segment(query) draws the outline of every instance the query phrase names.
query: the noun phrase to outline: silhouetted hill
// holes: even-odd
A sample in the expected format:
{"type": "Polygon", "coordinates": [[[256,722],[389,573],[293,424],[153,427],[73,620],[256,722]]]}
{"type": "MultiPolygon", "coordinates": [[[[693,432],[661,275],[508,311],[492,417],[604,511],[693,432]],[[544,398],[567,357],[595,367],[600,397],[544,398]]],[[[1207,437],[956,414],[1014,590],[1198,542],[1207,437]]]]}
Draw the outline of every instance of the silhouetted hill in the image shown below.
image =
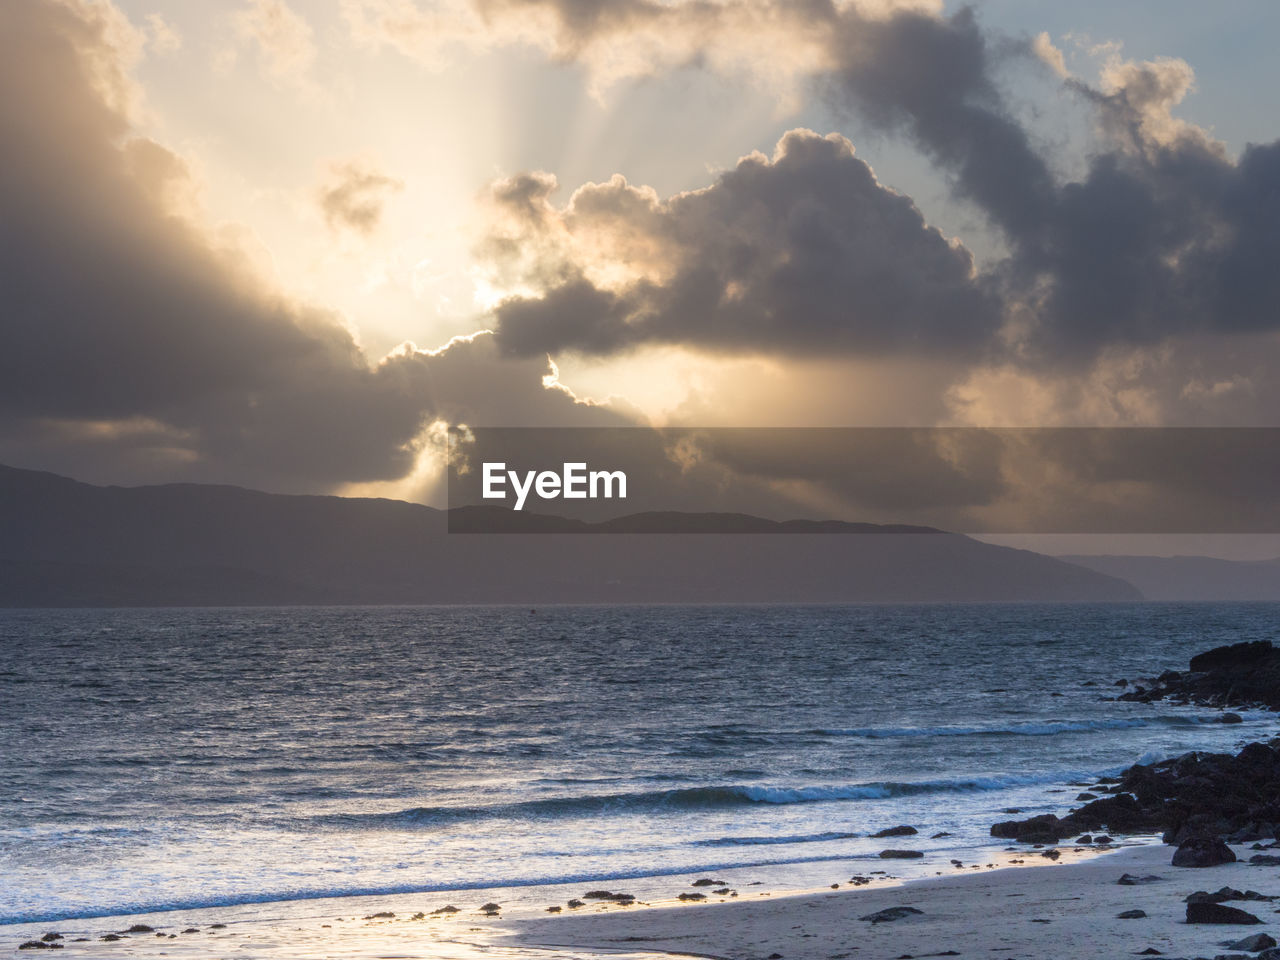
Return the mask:
{"type": "Polygon", "coordinates": [[[1068,556],[1060,559],[1130,582],[1151,600],[1216,601],[1280,601],[1280,559],[1256,561],[1238,561],[1192,556],[1159,557],[1147,556],[1068,556]]]}
{"type": "Polygon", "coordinates": [[[788,602],[1020,600],[1033,601],[1102,601],[1139,599],[1128,583],[1052,558],[927,529],[799,521],[779,523],[738,514],[639,514],[596,525],[524,513],[513,523],[549,531],[541,535],[448,533],[446,512],[392,500],[266,494],[229,486],[182,484],[130,488],[92,486],[54,475],[0,466],[0,606],[185,605],[325,603],[570,602],[788,602]],[[582,536],[637,530],[645,535],[582,536]]]}

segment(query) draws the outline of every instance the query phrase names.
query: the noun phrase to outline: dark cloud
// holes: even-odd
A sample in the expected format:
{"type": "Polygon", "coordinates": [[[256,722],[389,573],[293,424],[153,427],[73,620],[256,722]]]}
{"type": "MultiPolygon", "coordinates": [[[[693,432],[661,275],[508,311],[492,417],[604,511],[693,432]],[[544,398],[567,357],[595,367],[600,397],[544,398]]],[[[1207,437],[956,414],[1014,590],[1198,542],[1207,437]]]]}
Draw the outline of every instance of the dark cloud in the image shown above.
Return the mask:
{"type": "MultiPolygon", "coordinates": [[[[323,489],[339,482],[400,478],[414,466],[424,426],[440,410],[461,404],[437,399],[439,381],[457,381],[452,367],[472,367],[488,345],[471,343],[434,355],[407,350],[371,364],[337,316],[281,297],[247,265],[246,254],[201,231],[180,207],[192,184],[182,159],[155,142],[134,137],[123,105],[129,91],[108,6],[32,2],[0,4],[0,141],[6,145],[0,190],[0,459],[109,479],[168,477],[232,480],[283,489],[323,489]]],[[[495,357],[489,368],[488,416],[499,403],[543,417],[572,415],[582,407],[564,392],[543,390],[541,363],[499,368],[495,357]]],[[[360,193],[372,183],[366,176],[335,201],[335,212],[357,227],[371,222],[360,193]]]]}
{"type": "Polygon", "coordinates": [[[379,225],[388,196],[403,189],[403,181],[384,174],[365,161],[346,161],[332,165],[317,192],[317,201],[328,226],[335,230],[347,229],[366,236],[372,233],[379,225]]]}
{"type": "Polygon", "coordinates": [[[1004,55],[993,53],[991,41],[982,33],[972,9],[967,7],[948,19],[906,10],[886,19],[866,19],[848,11],[838,18],[832,41],[837,67],[824,81],[842,109],[854,109],[859,116],[884,129],[905,132],[931,159],[953,176],[957,192],[983,209],[995,223],[1017,236],[1032,235],[1051,215],[1055,200],[1054,182],[1044,158],[1038,154],[1021,124],[1010,113],[995,78],[995,68],[1018,47],[997,42],[1004,55]]]}
{"type": "MultiPolygon", "coordinates": [[[[1039,65],[1034,41],[984,32],[971,8],[946,17],[905,8],[877,16],[819,1],[783,10],[770,2],[660,5],[639,0],[615,5],[577,0],[485,0],[485,10],[537,9],[558,24],[558,54],[588,60],[594,44],[644,42],[663,18],[683,27],[706,52],[741,34],[744,23],[775,24],[779,51],[820,31],[827,38],[811,72],[834,105],[878,129],[908,138],[947,175],[956,195],[978,207],[1001,232],[1010,256],[969,277],[964,248],[945,245],[910,202],[876,184],[868,168],[835,142],[792,133],[774,164],[749,158],[707,190],[661,202],[618,183],[583,188],[564,215],[564,226],[587,236],[586,206],[607,235],[647,239],[679,252],[678,268],[645,272],[629,286],[598,282],[603,272],[558,248],[540,249],[534,294],[509,301],[496,312],[503,347],[520,355],[544,349],[610,353],[648,342],[683,343],[709,349],[794,353],[940,350],[1040,368],[1087,366],[1111,347],[1142,346],[1202,335],[1257,333],[1280,327],[1280,273],[1273,268],[1279,248],[1280,143],[1250,147],[1236,160],[1203,131],[1172,115],[1193,82],[1190,67],[1178,60],[1107,64],[1100,87],[1066,81],[1097,118],[1098,138],[1081,179],[1064,181],[1003,94],[1001,79],[1010,63],[1039,65]]],[[[616,244],[605,249],[619,265],[654,258],[643,244],[616,244]]]]}
{"type": "Polygon", "coordinates": [[[773,158],[747,156],[708,189],[679,195],[664,203],[618,178],[579,190],[565,211],[552,211],[547,200],[555,181],[524,178],[500,185],[495,196],[505,216],[504,233],[482,250],[509,274],[513,256],[540,251],[523,279],[547,286],[543,296],[511,298],[496,310],[498,342],[516,356],[565,349],[603,355],[646,343],[681,343],[730,352],[773,351],[812,356],[826,351],[889,353],[967,352],[990,338],[1000,323],[998,305],[975,279],[970,253],[928,225],[910,199],[883,187],[845,139],[794,130],[782,139],[773,158]],[[639,272],[630,282],[611,286],[594,279],[593,269],[611,257],[639,272]],[[566,232],[572,239],[567,247],[555,240],[566,232]]]}

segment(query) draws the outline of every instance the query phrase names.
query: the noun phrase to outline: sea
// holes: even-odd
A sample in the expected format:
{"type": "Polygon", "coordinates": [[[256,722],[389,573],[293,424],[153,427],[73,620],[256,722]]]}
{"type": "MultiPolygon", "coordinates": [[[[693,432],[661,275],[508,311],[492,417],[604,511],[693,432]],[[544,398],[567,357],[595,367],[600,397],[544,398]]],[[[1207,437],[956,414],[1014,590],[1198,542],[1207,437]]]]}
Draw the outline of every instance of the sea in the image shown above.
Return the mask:
{"type": "Polygon", "coordinates": [[[549,888],[652,890],[702,876],[786,891],[885,868],[878,852],[894,846],[981,864],[1001,845],[988,834],[994,821],[1068,809],[1080,791],[1127,766],[1193,750],[1227,750],[1278,731],[1275,714],[1243,712],[1243,723],[1225,725],[1211,708],[1118,701],[1122,690],[1218,644],[1274,637],[1280,607],[1262,604],[971,605],[331,607],[0,611],[0,925],[60,922],[200,908],[307,903],[318,898],[420,894],[424,903],[481,901],[486,890],[534,902],[549,888]],[[887,840],[870,834],[904,823],[920,832],[887,840]]]}

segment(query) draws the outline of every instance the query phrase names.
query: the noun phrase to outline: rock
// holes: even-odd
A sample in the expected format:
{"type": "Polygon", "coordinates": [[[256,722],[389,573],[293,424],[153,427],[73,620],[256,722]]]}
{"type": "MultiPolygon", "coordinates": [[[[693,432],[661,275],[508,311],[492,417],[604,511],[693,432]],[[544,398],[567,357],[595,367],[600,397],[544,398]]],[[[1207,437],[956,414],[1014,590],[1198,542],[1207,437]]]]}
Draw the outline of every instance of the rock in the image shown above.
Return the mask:
{"type": "Polygon", "coordinates": [[[907,825],[902,825],[884,829],[870,835],[873,838],[884,838],[916,835],[919,831],[914,827],[907,825]]]}
{"type": "Polygon", "coordinates": [[[556,913],[560,913],[563,909],[558,905],[553,905],[546,908],[546,912],[555,914],[556,913]]]}
{"type": "Polygon", "coordinates": [[[696,887],[719,886],[727,886],[727,881],[717,879],[701,878],[692,882],[691,886],[696,887]]]}
{"type": "Polygon", "coordinates": [[[944,832],[938,832],[931,836],[931,839],[938,839],[951,837],[953,835],[951,833],[943,831],[944,832]]]}
{"type": "Polygon", "coordinates": [[[1259,933],[1236,941],[1223,944],[1228,949],[1240,950],[1248,952],[1257,952],[1277,946],[1277,941],[1269,935],[1264,933],[1259,933]]]}
{"type": "Polygon", "coordinates": [[[391,919],[395,917],[395,913],[390,911],[383,911],[364,916],[363,920],[386,919],[391,919]]]}
{"type": "Polygon", "coordinates": [[[1092,844],[1094,841],[1093,835],[1085,834],[1076,839],[1076,844],[1092,844]]]}
{"type": "Polygon", "coordinates": [[[1114,841],[1110,836],[1103,834],[1095,837],[1094,840],[1095,845],[1105,845],[1110,844],[1114,841]]]}
{"type": "Polygon", "coordinates": [[[682,901],[698,901],[706,899],[706,895],[701,893],[693,893],[683,892],[679,894],[678,899],[682,901]]]}
{"type": "Polygon", "coordinates": [[[1190,924],[1232,924],[1237,925],[1258,924],[1262,922],[1259,918],[1245,911],[1232,907],[1228,907],[1217,903],[1201,902],[1187,903],[1186,912],[1186,922],[1190,924]]]}
{"type": "Polygon", "coordinates": [[[1249,858],[1248,864],[1262,866],[1275,866],[1280,865],[1280,856],[1256,854],[1249,858]]]}
{"type": "Polygon", "coordinates": [[[432,916],[454,914],[459,912],[459,908],[451,904],[449,904],[430,912],[432,916]]]}
{"type": "Polygon", "coordinates": [[[908,906],[900,906],[885,909],[860,917],[858,920],[875,924],[896,921],[912,915],[922,915],[924,911],[908,906]]]}
{"type": "Polygon", "coordinates": [[[192,934],[200,932],[198,928],[190,927],[180,931],[184,934],[192,934]]]}
{"type": "Polygon", "coordinates": [[[1217,717],[1217,722],[1225,724],[1238,724],[1243,723],[1243,718],[1240,714],[1232,712],[1226,712],[1217,717]]]}
{"type": "Polygon", "coordinates": [[[1226,886],[1213,893],[1199,891],[1192,893],[1185,898],[1185,902],[1205,902],[1220,903],[1231,900],[1268,902],[1276,899],[1275,897],[1265,896],[1253,890],[1243,891],[1226,886]]]}
{"type": "Polygon", "coordinates": [[[880,852],[878,856],[882,859],[918,859],[923,857],[923,852],[914,850],[902,850],[888,849],[880,852]]]}
{"type": "Polygon", "coordinates": [[[1188,672],[1167,671],[1158,678],[1149,690],[1139,687],[1121,694],[1118,699],[1148,702],[1164,699],[1213,706],[1221,708],[1233,705],[1261,705],[1275,709],[1280,708],[1280,651],[1268,641],[1254,641],[1216,648],[1191,658],[1188,672]]]}
{"type": "Polygon", "coordinates": [[[991,837],[1010,839],[1025,843],[1055,843],[1065,835],[1058,817],[1052,814],[1044,814],[1021,821],[1008,821],[997,823],[990,828],[991,837]]]}
{"type": "Polygon", "coordinates": [[[1191,672],[1205,672],[1243,666],[1249,668],[1270,657],[1274,650],[1271,641],[1253,641],[1218,647],[1206,652],[1192,657],[1188,666],[1191,672]]]}
{"type": "Polygon", "coordinates": [[[1146,918],[1147,914],[1142,909],[1134,909],[1122,912],[1117,915],[1117,919],[1137,919],[1146,918]]]}
{"type": "Polygon", "coordinates": [[[1203,835],[1189,838],[1183,841],[1175,852],[1171,862],[1173,866],[1179,867],[1202,868],[1236,862],[1236,854],[1218,837],[1203,835]]]}
{"type": "Polygon", "coordinates": [[[567,902],[567,906],[571,909],[579,908],[585,906],[585,904],[582,900],[576,899],[571,899],[567,902]]]}
{"type": "Polygon", "coordinates": [[[50,944],[37,940],[30,940],[20,944],[17,949],[21,950],[36,949],[50,949],[50,944]]]}
{"type": "Polygon", "coordinates": [[[1154,875],[1137,876],[1124,873],[1117,881],[1117,885],[1139,885],[1163,881],[1164,878],[1154,875]]]}
{"type": "Polygon", "coordinates": [[[47,932],[40,938],[42,942],[49,943],[64,939],[62,934],[55,932],[47,932]]]}
{"type": "MultiPolygon", "coordinates": [[[[727,887],[718,889],[711,891],[717,895],[724,896],[731,895],[733,891],[727,887]]],[[[839,884],[833,884],[832,887],[837,888],[839,884]]]]}
{"type": "Polygon", "coordinates": [[[130,934],[154,932],[154,928],[146,924],[138,923],[127,928],[124,932],[130,934]]]}
{"type": "Polygon", "coordinates": [[[110,942],[115,942],[125,938],[121,936],[113,933],[108,933],[100,938],[101,941],[110,942]]]}
{"type": "Polygon", "coordinates": [[[1041,857],[1052,860],[1058,860],[1062,854],[1056,849],[1044,850],[1040,855],[1041,857]]]}
{"type": "Polygon", "coordinates": [[[491,916],[496,915],[500,912],[501,908],[499,904],[494,902],[487,902],[479,908],[480,912],[486,915],[491,916]]]}
{"type": "Polygon", "coordinates": [[[1088,792],[1082,792],[1075,798],[1077,802],[1084,802],[1098,799],[1098,795],[1088,792]]]}

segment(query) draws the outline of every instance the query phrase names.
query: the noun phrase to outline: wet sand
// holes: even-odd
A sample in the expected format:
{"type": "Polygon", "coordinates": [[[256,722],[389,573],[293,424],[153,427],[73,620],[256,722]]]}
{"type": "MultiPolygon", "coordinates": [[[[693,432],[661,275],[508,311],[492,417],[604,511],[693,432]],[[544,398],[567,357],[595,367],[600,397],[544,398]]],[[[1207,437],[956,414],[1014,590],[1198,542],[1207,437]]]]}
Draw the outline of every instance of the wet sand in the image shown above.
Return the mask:
{"type": "Polygon", "coordinates": [[[300,906],[286,917],[278,904],[0,928],[5,941],[0,956],[208,958],[422,958],[449,960],[616,957],[639,960],[676,953],[743,960],[887,960],[906,957],[1039,958],[1067,960],[1130,956],[1152,948],[1169,957],[1212,957],[1228,952],[1221,944],[1280,927],[1280,903],[1232,902],[1263,920],[1256,926],[1186,925],[1184,898],[1193,891],[1233,887],[1280,895],[1280,870],[1241,863],[1205,869],[1171,868],[1172,848],[1156,843],[1099,854],[1064,846],[1060,861],[1045,860],[1037,849],[1006,854],[1024,865],[993,869],[941,862],[928,864],[947,875],[897,883],[880,875],[870,884],[796,894],[742,888],[736,898],[691,886],[692,878],[662,878],[671,898],[626,906],[589,901],[582,907],[548,915],[544,906],[564,897],[569,888],[533,889],[523,906],[486,918],[473,897],[453,896],[459,912],[430,915],[440,895],[328,900],[300,906]],[[16,950],[21,941],[50,930],[63,933],[62,951],[16,950]],[[920,911],[885,923],[859,919],[898,906],[920,911]],[[1115,883],[1123,873],[1164,878],[1147,884],[1126,887],[1115,883]],[[122,932],[136,922],[157,927],[110,941],[100,939],[109,932],[122,932]],[[678,902],[678,893],[706,892],[707,900],[678,902]],[[1118,913],[1142,909],[1145,918],[1119,920],[1118,913]]]}

